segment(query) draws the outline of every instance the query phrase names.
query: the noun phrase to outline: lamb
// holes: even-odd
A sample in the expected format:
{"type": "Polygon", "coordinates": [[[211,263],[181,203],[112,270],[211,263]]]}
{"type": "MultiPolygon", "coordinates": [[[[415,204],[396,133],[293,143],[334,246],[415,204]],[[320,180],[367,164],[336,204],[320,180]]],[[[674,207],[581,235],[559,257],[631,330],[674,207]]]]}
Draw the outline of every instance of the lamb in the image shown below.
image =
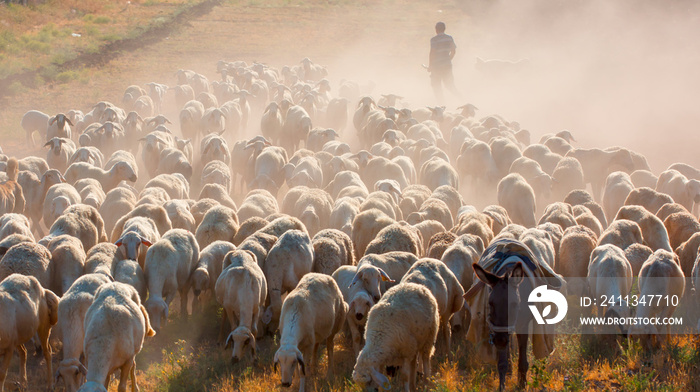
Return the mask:
{"type": "Polygon", "coordinates": [[[382,299],[370,310],[365,335],[366,343],[359,355],[352,374],[353,380],[359,384],[389,390],[391,386],[388,378],[379,371],[388,366],[400,366],[406,379],[406,390],[416,391],[416,364],[419,359],[423,366],[423,375],[427,380],[430,376],[430,359],[433,353],[439,325],[438,304],[430,291],[422,285],[410,283],[403,283],[389,290],[382,299]]]}
{"type": "MultiPolygon", "coordinates": [[[[304,392],[307,373],[306,368],[307,363],[311,374],[311,369],[318,365],[318,350],[320,343],[325,341],[326,345],[329,369],[333,368],[333,339],[344,323],[348,307],[337,284],[330,276],[316,273],[309,273],[302,278],[294,290],[289,293],[282,307],[280,321],[281,336],[280,341],[280,347],[275,354],[274,363],[280,365],[281,379],[283,387],[290,387],[297,365],[301,367],[300,380],[300,392],[304,392]]],[[[331,376],[332,372],[328,370],[327,377],[331,376]]]]}
{"type": "Polygon", "coordinates": [[[222,271],[225,257],[229,252],[236,250],[235,246],[229,242],[225,241],[215,241],[205,247],[200,252],[196,268],[193,272],[191,278],[195,298],[199,298],[202,292],[213,289],[222,271]]]}
{"type": "Polygon", "coordinates": [[[144,268],[147,248],[160,239],[160,233],[155,223],[151,218],[140,216],[135,216],[126,220],[123,225],[121,233],[118,239],[113,242],[121,252],[122,257],[126,259],[137,260],[140,266],[144,268]]]}
{"type": "Polygon", "coordinates": [[[0,349],[4,355],[4,360],[0,369],[0,391],[4,391],[4,384],[10,362],[16,348],[19,352],[20,362],[20,377],[22,385],[27,386],[26,367],[27,354],[24,345],[38,333],[47,367],[47,383],[48,389],[52,389],[53,385],[51,351],[49,344],[49,336],[51,327],[57,323],[58,297],[48,289],[44,289],[38,280],[31,276],[25,276],[18,274],[11,274],[0,282],[0,302],[2,311],[3,321],[0,326],[0,333],[3,337],[0,349]]]}
{"type": "Polygon", "coordinates": [[[607,177],[603,193],[602,204],[608,221],[612,221],[615,217],[619,209],[624,205],[626,200],[630,193],[635,187],[629,175],[626,173],[617,171],[612,173],[607,177]]]}
{"type": "Polygon", "coordinates": [[[315,272],[330,275],[342,265],[354,265],[355,263],[352,241],[349,236],[341,231],[332,229],[324,229],[316,234],[312,239],[311,243],[314,251],[314,255],[312,271],[315,272]]]}
{"type": "Polygon", "coordinates": [[[59,170],[60,172],[64,172],[69,165],[70,159],[75,152],[76,147],[72,140],[64,138],[54,137],[45,144],[44,146],[49,148],[46,159],[49,167],[59,170]]]}
{"type": "Polygon", "coordinates": [[[535,195],[533,190],[523,177],[516,173],[512,173],[503,178],[498,184],[498,203],[506,209],[513,222],[528,227],[534,227],[536,223],[535,213],[536,209],[536,204],[535,195]]]}
{"type": "MultiPolygon", "coordinates": [[[[635,317],[648,318],[662,318],[671,317],[675,311],[677,302],[672,301],[673,298],[682,299],[685,289],[685,281],[683,273],[674,254],[659,248],[643,265],[638,277],[639,296],[660,296],[670,298],[668,303],[664,301],[653,301],[647,306],[638,307],[635,317]]],[[[655,325],[632,325],[629,330],[629,335],[642,335],[643,343],[652,345],[656,342],[668,340],[670,325],[659,326],[655,325]]]]}
{"type": "Polygon", "coordinates": [[[181,317],[187,317],[187,299],[191,284],[190,276],[197,264],[199,253],[199,247],[193,234],[181,229],[172,229],[166,233],[155,243],[147,251],[144,270],[148,286],[149,297],[145,305],[154,328],[157,332],[167,320],[169,311],[169,305],[178,291],[180,295],[181,311],[181,317]]]}
{"type": "MultiPolygon", "coordinates": [[[[610,244],[605,244],[597,247],[592,251],[587,275],[588,279],[589,294],[595,298],[600,298],[603,296],[610,298],[624,297],[628,295],[632,287],[633,279],[632,268],[623,251],[617,246],[610,244]]],[[[605,313],[604,317],[628,317],[631,313],[631,309],[623,303],[618,303],[606,308],[601,305],[600,310],[605,309],[605,313]]]]}
{"type": "Polygon", "coordinates": [[[637,223],[631,220],[621,219],[612,222],[608,228],[602,233],[598,240],[598,246],[606,244],[611,244],[615,245],[621,249],[624,250],[633,243],[643,243],[643,238],[641,229],[637,223]]]}
{"type": "Polygon", "coordinates": [[[199,245],[205,247],[216,240],[231,241],[235,235],[238,229],[238,217],[233,209],[223,206],[216,206],[211,209],[205,214],[203,219],[196,231],[195,236],[199,245]]]}
{"type": "Polygon", "coordinates": [[[87,365],[86,382],[79,391],[106,390],[110,377],[117,369],[121,369],[118,391],[122,392],[126,391],[126,383],[130,374],[132,381],[132,391],[137,391],[135,368],[135,357],[142,348],[144,338],[154,336],[155,333],[150,324],[149,317],[136,291],[133,287],[117,282],[103,284],[97,291],[93,302],[87,310],[84,323],[85,331],[84,348],[85,358],[87,365]]]}
{"type": "Polygon", "coordinates": [[[51,253],[51,268],[53,275],[50,287],[57,295],[62,296],[83,273],[86,256],[83,246],[78,238],[63,234],[54,238],[48,243],[47,248],[51,253]]]}
{"type": "MultiPolygon", "coordinates": [[[[310,273],[313,267],[313,249],[308,234],[300,230],[289,230],[279,236],[278,240],[269,251],[263,265],[263,270],[268,283],[268,301],[270,305],[266,310],[264,319],[272,331],[276,330],[282,306],[282,295],[291,291],[296,287],[302,276],[310,273]]],[[[259,232],[265,232],[264,228],[259,232]]]]}
{"type": "Polygon", "coordinates": [[[229,265],[221,274],[216,281],[214,288],[217,300],[223,307],[232,330],[226,340],[226,346],[233,342],[232,363],[238,362],[243,357],[248,347],[251,351],[253,359],[256,360],[256,339],[261,312],[267,296],[267,282],[263,272],[259,266],[255,257],[250,251],[230,251],[225,257],[229,265]]]}
{"type": "Polygon", "coordinates": [[[29,147],[34,148],[35,144],[33,134],[35,132],[44,133],[48,128],[49,124],[49,115],[36,110],[30,110],[24,114],[21,120],[20,125],[24,130],[26,134],[26,142],[29,147]]]}
{"type": "Polygon", "coordinates": [[[99,287],[112,281],[107,275],[96,273],[83,275],[76,280],[60,299],[57,306],[57,317],[58,323],[57,328],[62,332],[63,356],[58,366],[56,380],[64,380],[66,392],[75,392],[82,383],[82,378],[88,371],[80,360],[83,351],[84,333],[84,320],[86,312],[93,302],[94,296],[99,287]]]}
{"type": "Polygon", "coordinates": [[[641,230],[644,243],[650,246],[652,250],[664,249],[670,252],[673,251],[670,244],[669,236],[663,223],[659,218],[641,206],[622,206],[618,211],[615,219],[627,219],[636,222],[639,226],[641,230]]]}
{"type": "Polygon", "coordinates": [[[70,165],[64,175],[68,184],[74,184],[78,179],[85,178],[93,178],[99,181],[104,191],[108,192],[114,188],[122,181],[127,180],[134,183],[137,179],[136,173],[130,164],[126,162],[120,162],[115,165],[108,171],[103,170],[86,163],[78,162],[70,165]]]}
{"type": "Polygon", "coordinates": [[[440,337],[445,351],[450,357],[451,349],[451,334],[450,319],[452,315],[462,309],[464,302],[463,297],[464,291],[460,283],[456,277],[446,265],[437,259],[423,258],[415,262],[402,278],[399,284],[406,283],[414,283],[423,285],[431,291],[437,301],[440,318],[440,337]]]}
{"type": "Polygon", "coordinates": [[[23,214],[25,207],[25,198],[21,187],[17,181],[18,177],[18,161],[14,158],[10,158],[8,161],[6,171],[7,172],[8,180],[0,184],[0,215],[11,212],[23,214]]]}

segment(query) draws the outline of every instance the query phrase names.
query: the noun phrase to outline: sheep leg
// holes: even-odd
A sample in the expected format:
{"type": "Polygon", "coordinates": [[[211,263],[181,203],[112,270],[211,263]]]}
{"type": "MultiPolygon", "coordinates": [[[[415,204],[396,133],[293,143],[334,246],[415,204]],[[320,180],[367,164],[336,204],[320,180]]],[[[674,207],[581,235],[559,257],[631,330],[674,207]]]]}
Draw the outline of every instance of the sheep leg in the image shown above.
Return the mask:
{"type": "Polygon", "coordinates": [[[518,367],[519,379],[518,383],[520,388],[525,388],[527,381],[527,372],[529,367],[527,357],[527,347],[529,336],[528,334],[517,334],[518,345],[519,355],[518,367]]]}
{"type": "Polygon", "coordinates": [[[359,356],[359,351],[361,350],[362,344],[362,334],[361,334],[357,325],[350,323],[348,323],[351,335],[354,353],[356,358],[358,354],[359,356]]]}
{"type": "Polygon", "coordinates": [[[405,378],[405,392],[412,392],[416,391],[416,368],[417,356],[413,358],[406,360],[402,368],[405,378]]]}
{"type": "Polygon", "coordinates": [[[181,315],[185,321],[186,320],[187,320],[188,313],[187,312],[188,296],[189,292],[189,285],[186,285],[186,287],[179,291],[181,302],[180,307],[181,315]]]}
{"type": "MultiPolygon", "coordinates": [[[[119,380],[118,389],[117,387],[118,392],[126,392],[127,384],[133,362],[131,361],[127,361],[120,369],[120,376],[119,380]]],[[[133,389],[133,383],[132,385],[132,391],[133,389]]]]}
{"type": "Polygon", "coordinates": [[[137,383],[137,381],[135,371],[135,360],[136,359],[132,360],[132,364],[130,372],[132,382],[132,386],[131,391],[134,392],[138,392],[139,390],[137,383]]]}
{"type": "Polygon", "coordinates": [[[26,362],[27,364],[27,353],[26,349],[23,344],[17,346],[18,353],[20,360],[20,378],[22,385],[26,387],[27,385],[26,362]]]}
{"type": "Polygon", "coordinates": [[[14,353],[14,349],[9,348],[4,351],[4,355],[0,370],[0,392],[4,392],[4,383],[10,363],[14,353]]]}
{"type": "Polygon", "coordinates": [[[430,347],[425,348],[421,354],[422,363],[423,369],[423,376],[426,380],[430,378],[431,376],[431,348],[433,347],[428,346],[430,347]]]}
{"type": "Polygon", "coordinates": [[[449,323],[449,320],[445,320],[445,321],[442,325],[443,332],[444,346],[447,354],[448,360],[452,358],[451,347],[451,327],[449,323]]]}
{"type": "Polygon", "coordinates": [[[49,389],[53,389],[53,382],[54,380],[52,372],[52,352],[49,343],[50,325],[45,326],[40,326],[38,332],[42,350],[47,366],[47,381],[49,389]]]}
{"type": "Polygon", "coordinates": [[[220,327],[219,336],[218,340],[219,344],[223,344],[224,340],[227,337],[223,336],[225,335],[227,330],[231,329],[227,327],[231,324],[229,323],[228,322],[228,318],[224,315],[222,315],[222,319],[220,327]]]}
{"type": "Polygon", "coordinates": [[[317,343],[313,345],[312,357],[312,361],[310,366],[311,372],[311,374],[316,374],[317,367],[319,362],[319,349],[321,344],[317,343]]]}

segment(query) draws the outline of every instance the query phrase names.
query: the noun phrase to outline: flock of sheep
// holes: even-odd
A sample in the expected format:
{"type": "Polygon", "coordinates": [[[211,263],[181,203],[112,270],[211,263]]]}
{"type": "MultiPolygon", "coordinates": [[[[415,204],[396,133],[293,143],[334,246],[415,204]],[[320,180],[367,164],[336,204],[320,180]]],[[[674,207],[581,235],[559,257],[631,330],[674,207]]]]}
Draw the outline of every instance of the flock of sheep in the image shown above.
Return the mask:
{"type": "MultiPolygon", "coordinates": [[[[433,350],[450,355],[453,332],[460,338],[478,336],[487,310],[464,302],[463,295],[476,281],[471,267],[495,238],[519,239],[538,258],[563,277],[590,277],[586,287],[567,287],[569,292],[628,293],[634,276],[699,277],[700,223],[692,212],[700,201],[700,171],[680,163],[657,175],[651,172],[644,156],[621,147],[578,149],[570,131],[546,135],[533,144],[528,131],[496,114],[479,118],[470,103],[453,112],[440,107],[408,109],[399,95],[363,96],[358,84],[347,82],[332,90],[325,68],[305,59],[298,65],[276,69],[258,63],[218,62],[216,82],[190,70],[177,71],[176,87],[155,83],[128,87],[120,103],[98,102],[87,114],[75,109],[51,116],[32,109],[21,120],[29,149],[37,151],[36,132],[48,150],[44,158],[37,155],[19,159],[2,155],[0,171],[0,349],[5,356],[0,369],[0,392],[14,353],[19,352],[21,383],[26,384],[26,343],[40,344],[47,367],[46,387],[64,383],[66,391],[104,391],[113,373],[121,369],[118,391],[125,391],[129,375],[136,391],[135,361],[146,336],[152,336],[166,324],[173,299],[179,294],[181,314],[198,313],[206,302],[217,301],[225,310],[219,340],[232,348],[233,361],[256,357],[256,341],[280,330],[279,348],[274,355],[283,386],[291,386],[296,373],[301,391],[318,360],[319,346],[326,345],[328,364],[333,363],[333,341],[340,330],[351,341],[356,359],[352,377],[357,383],[389,390],[386,367],[399,367],[406,390],[416,391],[416,372],[430,378],[433,350]],[[58,372],[52,373],[52,347],[60,347],[58,372]],[[596,277],[615,277],[620,285],[597,285],[596,277]]],[[[639,287],[642,292],[683,294],[684,286],[669,279],[667,286],[639,287]]],[[[650,315],[673,312],[672,308],[646,310],[650,315]]],[[[630,308],[615,307],[617,315],[630,315],[630,308]]]]}

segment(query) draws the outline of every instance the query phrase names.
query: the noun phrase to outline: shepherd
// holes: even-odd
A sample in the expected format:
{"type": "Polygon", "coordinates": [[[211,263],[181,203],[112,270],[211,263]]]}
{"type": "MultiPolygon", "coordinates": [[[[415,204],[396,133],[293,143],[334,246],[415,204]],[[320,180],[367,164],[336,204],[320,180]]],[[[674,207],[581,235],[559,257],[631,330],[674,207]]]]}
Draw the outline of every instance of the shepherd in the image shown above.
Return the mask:
{"type": "Polygon", "coordinates": [[[435,26],[436,35],[430,41],[430,47],[429,62],[427,69],[431,75],[431,83],[437,100],[439,104],[443,103],[444,99],[442,87],[443,83],[447,89],[451,91],[455,96],[460,97],[460,94],[455,86],[452,70],[452,61],[456,52],[456,45],[451,35],[445,34],[446,26],[444,22],[438,22],[435,26]]]}

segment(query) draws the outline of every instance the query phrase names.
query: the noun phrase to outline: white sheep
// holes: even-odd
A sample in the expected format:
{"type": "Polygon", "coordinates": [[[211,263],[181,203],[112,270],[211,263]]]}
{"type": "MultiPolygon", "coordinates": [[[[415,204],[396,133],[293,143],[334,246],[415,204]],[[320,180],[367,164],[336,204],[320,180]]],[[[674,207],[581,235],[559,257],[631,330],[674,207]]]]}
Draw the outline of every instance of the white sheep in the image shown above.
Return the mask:
{"type": "Polygon", "coordinates": [[[637,223],[641,229],[643,240],[652,250],[664,249],[670,252],[673,251],[671,247],[668,232],[667,232],[662,220],[641,206],[622,206],[617,212],[615,219],[625,219],[633,221],[637,223]]]}
{"type": "Polygon", "coordinates": [[[99,181],[104,191],[109,191],[117,186],[122,181],[126,180],[132,182],[137,181],[137,176],[132,166],[126,162],[120,162],[115,165],[108,171],[102,169],[83,162],[78,162],[70,165],[64,174],[64,176],[69,184],[73,184],[78,180],[82,178],[93,178],[99,181]]]}
{"type": "Polygon", "coordinates": [[[51,291],[43,288],[39,281],[35,277],[13,274],[0,281],[0,307],[3,321],[0,325],[0,334],[3,338],[0,342],[0,350],[3,354],[4,360],[0,368],[0,391],[4,391],[4,384],[10,363],[16,348],[19,352],[21,384],[27,386],[26,369],[27,352],[24,344],[38,334],[47,368],[47,386],[49,390],[53,388],[53,381],[51,351],[49,344],[49,336],[51,327],[57,323],[57,310],[59,298],[51,291]]]}
{"type": "Polygon", "coordinates": [[[149,188],[157,187],[165,190],[170,199],[188,199],[190,190],[189,183],[181,173],[176,173],[174,174],[159,174],[148,181],[144,187],[144,191],[149,188]]]}
{"type": "Polygon", "coordinates": [[[439,327],[438,305],[432,293],[424,286],[412,283],[404,283],[388,290],[384,297],[370,310],[365,333],[366,344],[359,354],[352,375],[353,380],[359,384],[385,390],[391,389],[390,381],[381,371],[387,366],[400,366],[405,378],[406,390],[416,391],[416,367],[419,360],[422,364],[423,377],[429,380],[431,372],[430,364],[439,327]]]}
{"type": "Polygon", "coordinates": [[[214,207],[207,211],[196,231],[195,236],[199,245],[205,247],[217,240],[231,241],[235,235],[239,227],[238,218],[234,210],[224,206],[220,205],[214,207]]]}
{"type": "Polygon", "coordinates": [[[104,220],[106,232],[111,234],[118,220],[134,209],[137,201],[136,196],[131,190],[125,187],[119,186],[110,191],[105,195],[105,199],[99,209],[99,211],[104,220]]]}
{"type": "Polygon", "coordinates": [[[272,214],[279,212],[279,207],[276,199],[269,191],[262,189],[254,189],[249,192],[240,206],[237,213],[240,221],[243,222],[252,217],[257,217],[264,218],[272,214]]]}
{"type": "Polygon", "coordinates": [[[160,238],[160,233],[155,223],[151,218],[139,216],[135,216],[130,218],[124,222],[123,228],[120,236],[114,243],[120,250],[123,258],[137,260],[142,267],[145,265],[145,256],[147,249],[160,238]]]}
{"type": "Polygon", "coordinates": [[[84,326],[85,330],[84,347],[85,358],[87,365],[86,382],[78,391],[104,391],[109,384],[110,377],[117,369],[121,369],[118,391],[125,392],[127,380],[131,375],[132,383],[132,391],[138,391],[135,370],[135,357],[141,350],[145,336],[154,336],[155,332],[151,327],[146,309],[142,305],[138,294],[133,287],[117,282],[113,282],[102,285],[95,294],[94,302],[90,305],[85,316],[84,326]]]}
{"type": "Polygon", "coordinates": [[[190,210],[190,203],[186,200],[170,200],[164,203],[163,207],[167,212],[168,216],[171,221],[173,228],[178,228],[193,231],[196,229],[195,223],[195,219],[190,210]]]}
{"type": "MultiPolygon", "coordinates": [[[[588,280],[589,295],[599,300],[604,296],[608,298],[623,298],[628,295],[632,287],[633,279],[632,268],[622,249],[612,244],[607,244],[596,247],[591,253],[587,276],[588,280]]],[[[626,317],[630,316],[631,312],[630,308],[624,303],[615,303],[613,307],[606,303],[598,306],[599,311],[605,310],[605,315],[599,314],[599,316],[610,317],[626,317]]]]}
{"type": "Polygon", "coordinates": [[[451,330],[450,319],[452,315],[462,309],[464,302],[463,297],[464,291],[459,281],[449,268],[439,260],[428,258],[422,258],[415,262],[402,278],[399,284],[406,283],[414,283],[423,285],[430,290],[437,302],[440,316],[440,335],[443,348],[448,355],[451,356],[451,330]]]}
{"type": "MultiPolygon", "coordinates": [[[[292,383],[295,371],[300,366],[300,392],[304,392],[306,378],[318,364],[318,349],[321,343],[325,341],[328,361],[328,369],[332,369],[334,346],[333,339],[344,323],[348,306],[343,300],[343,296],[335,281],[328,275],[313,273],[309,273],[302,278],[294,290],[286,297],[281,311],[280,322],[281,335],[280,340],[280,348],[275,352],[274,363],[279,364],[282,386],[289,387],[292,383]]],[[[333,374],[330,370],[326,373],[328,378],[333,374]]]]}
{"type": "Polygon", "coordinates": [[[50,288],[59,296],[63,295],[79,277],[83,274],[86,255],[82,244],[78,238],[65,234],[54,237],[48,244],[47,248],[51,253],[51,267],[53,274],[50,288]]]}
{"type": "MultiPolygon", "coordinates": [[[[664,300],[647,302],[646,306],[638,306],[635,316],[639,318],[657,318],[661,319],[671,317],[675,311],[678,301],[682,298],[685,291],[685,279],[677,260],[677,256],[670,252],[660,249],[652,254],[642,266],[638,276],[639,298],[660,297],[664,300]]],[[[628,331],[629,335],[640,335],[645,344],[652,345],[661,341],[667,341],[670,327],[667,323],[666,325],[632,325],[628,331]]]]}
{"type": "Polygon", "coordinates": [[[115,281],[130,285],[135,288],[141,298],[146,298],[147,294],[147,285],[143,269],[137,261],[129,259],[122,259],[113,263],[111,274],[115,281]]]}
{"type": "Polygon", "coordinates": [[[666,170],[660,174],[655,188],[657,192],[665,193],[672,197],[674,201],[684,206],[688,211],[695,212],[694,208],[694,204],[700,202],[700,181],[696,179],[689,179],[677,170],[666,170]]]}
{"type": "MultiPolygon", "coordinates": [[[[282,306],[282,296],[295,288],[302,277],[312,271],[313,263],[313,249],[308,234],[300,230],[289,230],[280,236],[265,258],[263,268],[268,285],[268,301],[270,305],[266,310],[263,319],[272,331],[276,330],[282,306]]],[[[264,228],[259,232],[265,232],[264,228]]]]}
{"type": "MultiPolygon", "coordinates": [[[[213,289],[222,270],[225,256],[237,248],[231,242],[225,241],[215,241],[201,249],[197,265],[191,276],[192,284],[192,288],[196,299],[198,299],[201,293],[213,289]]],[[[193,302],[193,308],[196,306],[193,302]]]]}
{"type": "Polygon", "coordinates": [[[531,186],[525,180],[522,176],[516,173],[512,173],[503,178],[498,184],[498,203],[506,209],[510,218],[516,223],[529,227],[534,227],[536,223],[535,213],[536,209],[536,201],[534,192],[531,186]]]}
{"type": "Polygon", "coordinates": [[[76,146],[72,140],[64,138],[54,137],[43,146],[49,147],[47,154],[47,162],[51,168],[59,170],[61,172],[65,171],[69,165],[70,159],[75,152],[76,146]]]}
{"type": "Polygon", "coordinates": [[[33,136],[34,132],[44,133],[47,129],[50,116],[37,110],[30,110],[23,115],[20,125],[24,130],[26,134],[26,140],[28,147],[34,148],[35,144],[33,136]]]}
{"type": "Polygon", "coordinates": [[[57,329],[62,333],[63,354],[62,359],[58,365],[56,379],[64,381],[67,392],[75,392],[82,383],[82,378],[88,371],[80,360],[83,351],[84,331],[84,320],[86,312],[92,303],[96,292],[101,286],[112,281],[109,277],[100,273],[85,274],[76,280],[60,299],[57,310],[58,320],[57,329]]]}
{"type": "Polygon", "coordinates": [[[71,126],[75,126],[74,125],[71,120],[63,113],[59,113],[48,120],[48,126],[46,130],[46,141],[48,141],[55,137],[59,137],[69,139],[71,139],[71,126]]]}
{"type": "Polygon", "coordinates": [[[350,285],[358,285],[365,289],[376,303],[385,291],[401,280],[406,273],[418,259],[416,255],[406,252],[389,252],[380,255],[374,254],[370,254],[363,257],[358,261],[357,267],[357,271],[350,285]]]}
{"type": "Polygon", "coordinates": [[[221,273],[216,281],[214,288],[217,300],[223,307],[232,330],[226,340],[226,348],[231,342],[233,346],[232,362],[236,362],[243,358],[247,348],[251,351],[254,361],[256,357],[256,337],[259,336],[258,325],[267,295],[267,283],[263,271],[259,266],[255,256],[251,251],[230,251],[225,257],[227,266],[221,273]]]}
{"type": "Polygon", "coordinates": [[[199,255],[199,247],[193,234],[181,229],[172,229],[166,233],[155,243],[147,251],[144,270],[148,286],[149,297],[145,304],[154,328],[157,332],[167,320],[169,312],[169,305],[172,301],[176,293],[180,293],[181,313],[182,318],[187,316],[187,300],[191,285],[190,276],[196,266],[199,255]]]}

